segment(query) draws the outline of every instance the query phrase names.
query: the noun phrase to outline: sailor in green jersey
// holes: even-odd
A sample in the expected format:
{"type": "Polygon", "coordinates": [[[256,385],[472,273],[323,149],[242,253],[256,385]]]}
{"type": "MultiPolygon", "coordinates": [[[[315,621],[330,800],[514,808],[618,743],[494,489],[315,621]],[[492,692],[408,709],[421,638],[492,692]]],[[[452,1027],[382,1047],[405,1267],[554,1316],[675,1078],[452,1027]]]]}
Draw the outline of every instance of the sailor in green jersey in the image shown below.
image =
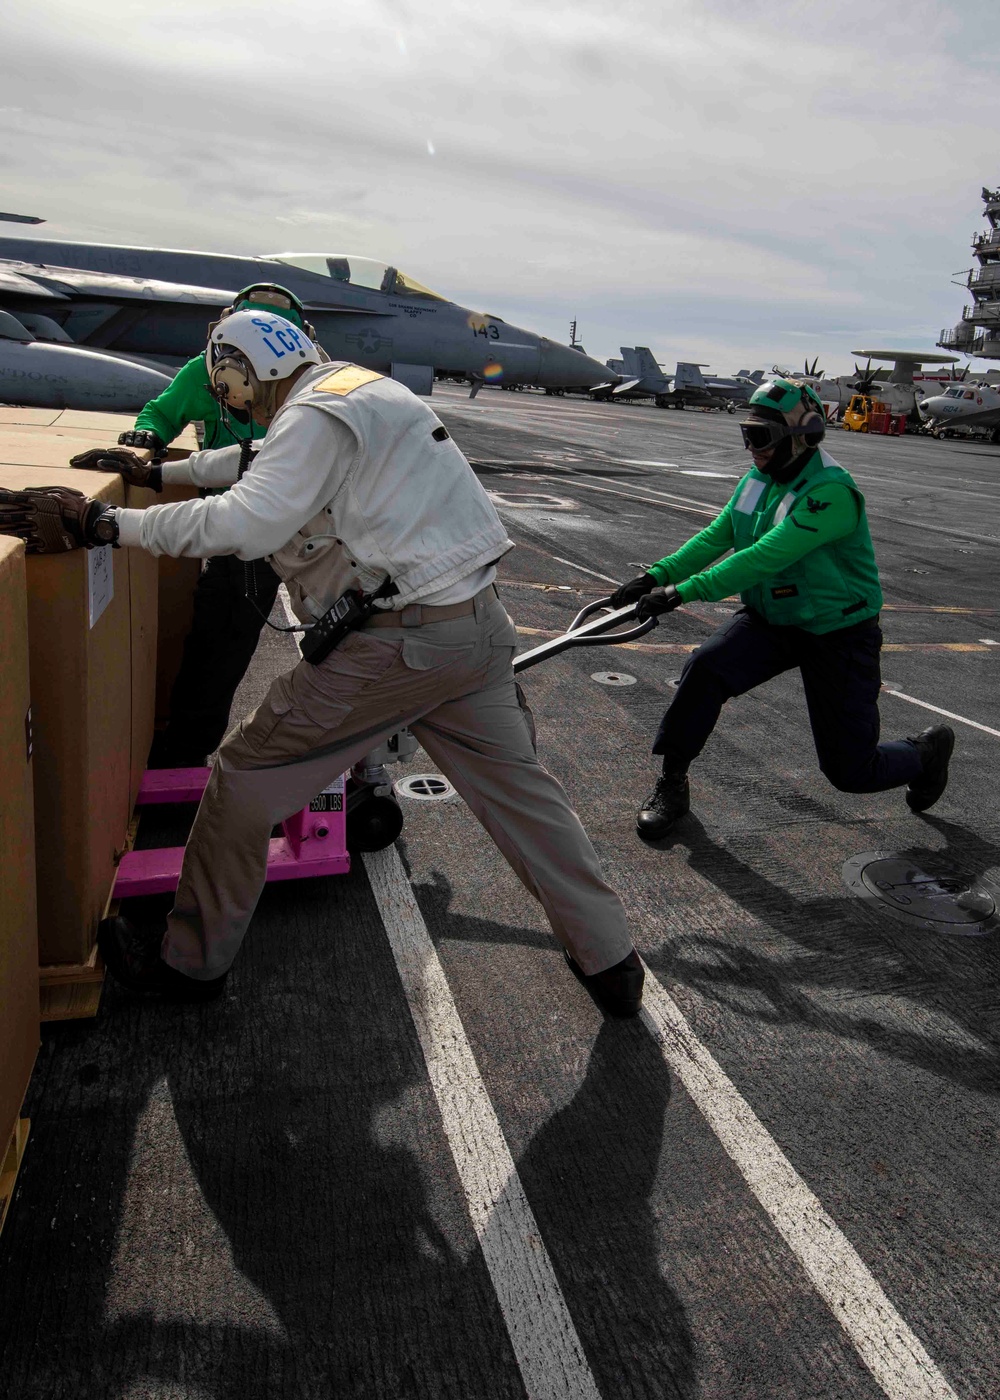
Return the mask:
{"type": "Polygon", "coordinates": [[[652,748],[662,759],[663,774],[637,816],[637,832],[648,840],[661,837],[690,807],[688,768],[713,731],[725,702],[788,670],[800,668],[821,771],[841,791],[872,792],[907,785],[906,801],[913,811],[927,810],[944,792],[955,735],[948,726],[937,725],[910,739],[879,743],[880,633],[878,622],[882,596],[862,495],[850,475],[819,447],[825,432],[825,411],[813,388],[798,381],[778,378],[761,386],[752,396],[741,432],[754,463],[716,519],[679,549],[615,591],[611,602],[619,608],[635,601],[638,618],[664,613],[693,600],[718,601],[738,592],[744,606],[689,658],[652,748]]]}
{"type": "MultiPolygon", "coordinates": [[[[193,621],[171,696],[168,728],[157,733],[149,762],[151,767],[201,766],[226,733],[233,696],[252,659],[264,623],[273,606],[279,583],[278,576],[264,559],[247,564],[231,555],[208,559],[196,587],[193,621]]],[[[263,437],[266,430],[245,413],[229,408],[224,416],[211,390],[204,352],[184,364],[167,389],[139,412],[134,428],[118,436],[121,446],[149,448],[157,455],[192,421],[204,423],[204,449],[214,449],[263,437]]],[[[274,284],[256,284],[240,291],[222,317],[238,310],[278,311],[315,339],[315,332],[305,322],[302,304],[290,291],[274,284]]]]}

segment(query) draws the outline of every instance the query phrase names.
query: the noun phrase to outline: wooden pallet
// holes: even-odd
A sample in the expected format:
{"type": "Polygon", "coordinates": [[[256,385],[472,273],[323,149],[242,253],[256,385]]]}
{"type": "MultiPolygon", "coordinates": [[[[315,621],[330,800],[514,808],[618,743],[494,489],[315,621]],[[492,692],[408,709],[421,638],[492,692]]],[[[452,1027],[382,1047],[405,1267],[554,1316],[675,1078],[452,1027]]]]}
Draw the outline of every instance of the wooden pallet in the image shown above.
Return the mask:
{"type": "Polygon", "coordinates": [[[2,1231],[9,1205],[14,1193],[18,1171],[25,1151],[30,1129],[30,1120],[26,1118],[18,1118],[0,1164],[0,1231],[2,1231]]]}
{"type": "Polygon", "coordinates": [[[92,1018],[96,1016],[102,990],[105,972],[96,944],[87,962],[81,964],[49,965],[39,968],[41,1022],[92,1018]]]}
{"type": "MultiPolygon", "coordinates": [[[[42,1023],[78,1019],[92,1019],[97,1015],[105,974],[104,964],[95,944],[86,962],[80,964],[46,965],[39,968],[40,984],[40,1018],[42,1023]]],[[[118,857],[133,849],[139,824],[139,816],[134,814],[130,823],[122,850],[118,853],[118,857]]],[[[119,901],[113,899],[113,888],[106,902],[102,918],[111,917],[118,913],[119,901]]]]}

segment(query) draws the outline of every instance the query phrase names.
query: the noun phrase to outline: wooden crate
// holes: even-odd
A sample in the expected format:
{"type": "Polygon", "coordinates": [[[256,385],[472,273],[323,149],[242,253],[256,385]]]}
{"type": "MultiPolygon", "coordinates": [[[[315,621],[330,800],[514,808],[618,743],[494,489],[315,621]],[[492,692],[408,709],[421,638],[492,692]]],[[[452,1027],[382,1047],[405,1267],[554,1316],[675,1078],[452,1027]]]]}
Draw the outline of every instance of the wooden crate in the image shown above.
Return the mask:
{"type": "Polygon", "coordinates": [[[19,1116],[0,1162],[0,1232],[2,1230],[16,1185],[16,1181],[27,1143],[30,1129],[30,1120],[19,1116]]]}

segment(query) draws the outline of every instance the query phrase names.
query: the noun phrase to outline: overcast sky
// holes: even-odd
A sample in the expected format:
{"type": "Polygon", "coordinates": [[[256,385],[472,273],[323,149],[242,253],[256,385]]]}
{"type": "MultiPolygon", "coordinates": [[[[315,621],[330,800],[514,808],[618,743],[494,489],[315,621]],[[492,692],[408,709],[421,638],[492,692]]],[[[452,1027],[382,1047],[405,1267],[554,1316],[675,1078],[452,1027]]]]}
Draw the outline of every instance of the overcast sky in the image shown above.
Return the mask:
{"type": "Polygon", "coordinates": [[[0,10],[0,207],[47,218],[37,236],[254,253],[289,251],[363,253],[393,263],[446,296],[564,341],[573,316],[588,351],[603,360],[624,344],[647,344],[669,368],[679,357],[709,362],[717,373],[818,357],[829,373],[847,370],[855,347],[932,348],[941,327],[958,320],[965,295],[950,279],[971,264],[970,237],[982,224],[980,188],[999,184],[998,0],[832,3],[827,0],[498,0],[173,0],[5,0],[0,10]]]}

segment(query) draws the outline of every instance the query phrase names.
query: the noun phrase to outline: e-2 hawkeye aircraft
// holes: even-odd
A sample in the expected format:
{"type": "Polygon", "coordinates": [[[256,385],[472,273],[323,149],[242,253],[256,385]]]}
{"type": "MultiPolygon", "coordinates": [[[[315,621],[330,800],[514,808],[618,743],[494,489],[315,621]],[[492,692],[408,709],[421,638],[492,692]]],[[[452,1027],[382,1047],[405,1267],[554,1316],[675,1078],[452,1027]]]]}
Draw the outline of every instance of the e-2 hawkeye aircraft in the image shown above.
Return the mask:
{"type": "Polygon", "coordinates": [[[605,367],[579,351],[446,299],[390,265],[354,255],[286,253],[257,257],[9,237],[0,238],[0,401],[56,407],[134,410],[159,393],[179,366],[205,347],[206,326],[242,287],[261,282],[279,282],[302,300],[321,344],[334,359],[345,359],[394,377],[418,393],[430,394],[436,374],[470,381],[473,396],[483,384],[514,383],[545,387],[596,385],[608,377],[605,367]]]}

